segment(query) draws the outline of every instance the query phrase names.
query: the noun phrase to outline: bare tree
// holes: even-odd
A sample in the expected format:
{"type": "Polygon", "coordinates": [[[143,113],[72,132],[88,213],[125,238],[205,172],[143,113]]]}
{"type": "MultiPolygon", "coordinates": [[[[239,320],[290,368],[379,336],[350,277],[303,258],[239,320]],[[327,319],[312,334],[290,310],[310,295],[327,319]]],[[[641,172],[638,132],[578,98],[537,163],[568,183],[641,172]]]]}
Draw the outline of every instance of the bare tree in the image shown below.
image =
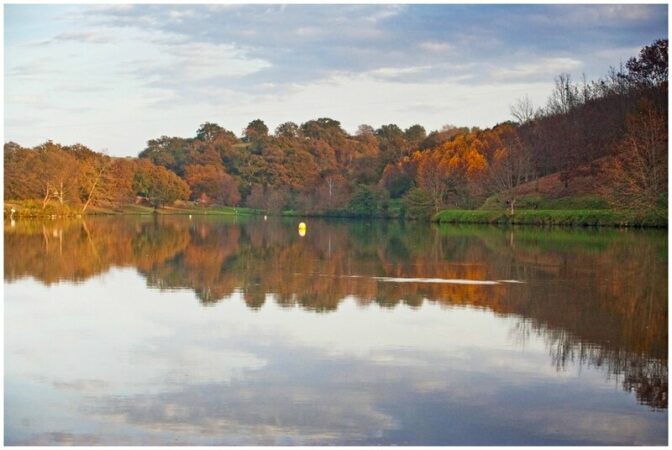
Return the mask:
{"type": "Polygon", "coordinates": [[[629,117],[627,123],[628,131],[620,146],[620,152],[605,169],[611,182],[606,192],[615,205],[634,208],[645,211],[655,210],[659,206],[666,205],[668,168],[668,139],[667,120],[653,106],[651,102],[646,100],[641,102],[638,113],[629,117]]]}
{"type": "Polygon", "coordinates": [[[533,167],[531,155],[522,144],[517,134],[513,130],[509,133],[503,134],[501,137],[503,145],[495,151],[493,160],[489,168],[491,184],[496,191],[500,191],[509,198],[506,199],[512,216],[515,212],[515,208],[516,196],[514,190],[515,187],[527,181],[532,173],[533,167]]]}
{"type": "Polygon", "coordinates": [[[569,74],[563,73],[558,76],[555,81],[555,87],[548,101],[548,113],[553,114],[566,114],[573,108],[579,104],[580,96],[578,87],[573,83],[569,74]]]}
{"type": "Polygon", "coordinates": [[[527,95],[526,96],[517,100],[510,108],[511,113],[518,123],[521,124],[527,123],[535,117],[535,109],[532,102],[527,95]]]}

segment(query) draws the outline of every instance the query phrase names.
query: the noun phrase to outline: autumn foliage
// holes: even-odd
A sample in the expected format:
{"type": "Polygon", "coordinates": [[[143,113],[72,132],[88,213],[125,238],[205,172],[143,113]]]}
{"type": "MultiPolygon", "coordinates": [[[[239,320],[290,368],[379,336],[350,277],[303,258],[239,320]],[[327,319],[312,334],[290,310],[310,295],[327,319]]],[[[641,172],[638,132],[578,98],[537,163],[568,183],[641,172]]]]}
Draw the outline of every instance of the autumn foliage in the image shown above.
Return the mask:
{"type": "Polygon", "coordinates": [[[5,145],[5,200],[26,199],[69,206],[83,212],[92,205],[118,205],[139,199],[159,208],[179,200],[191,200],[202,204],[241,205],[275,212],[288,209],[298,211],[362,216],[365,207],[374,215],[386,215],[392,202],[404,204],[413,217],[428,216],[444,208],[477,208],[494,193],[504,199],[514,214],[515,187],[557,172],[568,187],[581,167],[597,167],[595,161],[610,157],[605,188],[615,206],[630,208],[667,208],[667,40],[660,40],[644,48],[638,57],[628,61],[624,69],[593,82],[574,83],[568,74],[560,75],[545,107],[535,108],[526,97],[511,108],[517,122],[505,122],[488,129],[448,127],[427,133],[419,124],[404,129],[394,124],[385,124],[377,128],[362,124],[354,135],[345,131],[336,119],[320,118],[302,123],[284,122],[272,133],[262,119],[252,120],[239,137],[215,123],[205,122],[191,138],[164,136],[149,140],[138,158],[111,158],[80,145],[64,146],[48,142],[29,150],[11,142],[5,145]]]}

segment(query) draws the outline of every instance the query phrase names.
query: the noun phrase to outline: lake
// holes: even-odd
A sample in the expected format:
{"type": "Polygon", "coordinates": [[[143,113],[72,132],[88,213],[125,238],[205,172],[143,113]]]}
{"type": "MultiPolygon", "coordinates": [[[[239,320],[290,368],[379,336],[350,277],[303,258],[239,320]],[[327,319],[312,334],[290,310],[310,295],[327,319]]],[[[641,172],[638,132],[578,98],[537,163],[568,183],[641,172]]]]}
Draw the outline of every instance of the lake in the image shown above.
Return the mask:
{"type": "Polygon", "coordinates": [[[168,445],[172,444],[301,445],[510,445],[667,445],[668,367],[667,232],[611,229],[508,228],[419,224],[390,221],[347,221],[307,219],[307,235],[299,236],[296,219],[195,216],[118,216],[71,220],[4,222],[5,411],[5,443],[11,445],[168,445]]]}

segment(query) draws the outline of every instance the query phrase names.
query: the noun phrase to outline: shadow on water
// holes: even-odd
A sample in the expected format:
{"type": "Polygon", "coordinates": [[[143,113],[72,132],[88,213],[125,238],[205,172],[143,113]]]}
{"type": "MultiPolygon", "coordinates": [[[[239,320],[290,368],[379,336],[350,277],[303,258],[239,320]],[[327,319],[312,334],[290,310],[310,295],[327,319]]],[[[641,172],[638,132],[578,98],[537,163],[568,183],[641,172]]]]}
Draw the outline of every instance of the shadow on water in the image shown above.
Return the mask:
{"type": "Polygon", "coordinates": [[[635,393],[639,401],[655,409],[667,409],[667,235],[663,232],[480,227],[476,226],[436,226],[398,222],[310,220],[307,236],[298,236],[295,220],[269,220],[217,217],[148,217],[136,216],[63,221],[21,221],[5,224],[5,282],[31,277],[47,285],[64,280],[82,282],[115,267],[133,267],[146,278],[148,286],[162,290],[191,289],[204,306],[228,299],[234,293],[241,292],[248,307],[257,310],[270,300],[283,307],[298,307],[321,313],[335,311],[344,299],[354,297],[360,306],[375,304],[388,309],[403,304],[416,308],[429,301],[447,307],[471,307],[518,319],[513,333],[522,344],[532,334],[543,337],[556,370],[563,371],[569,363],[602,368],[607,377],[617,377],[624,389],[635,393]],[[497,282],[492,284],[460,284],[460,280],[497,282]],[[399,282],[409,278],[423,279],[415,282],[399,282]]]}

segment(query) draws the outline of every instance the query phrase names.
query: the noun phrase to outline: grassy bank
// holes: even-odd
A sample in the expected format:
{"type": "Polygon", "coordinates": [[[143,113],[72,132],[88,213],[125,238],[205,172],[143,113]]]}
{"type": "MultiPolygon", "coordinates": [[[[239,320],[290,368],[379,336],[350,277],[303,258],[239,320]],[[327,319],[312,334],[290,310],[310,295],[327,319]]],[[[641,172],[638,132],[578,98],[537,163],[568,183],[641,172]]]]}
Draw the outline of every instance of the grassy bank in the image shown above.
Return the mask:
{"type": "Polygon", "coordinates": [[[432,220],[441,223],[505,224],[538,225],[585,226],[646,227],[667,227],[667,211],[644,215],[629,211],[621,211],[601,209],[580,209],[552,210],[519,210],[512,216],[501,210],[442,210],[432,220]]]}
{"type": "Polygon", "coordinates": [[[90,207],[82,215],[81,208],[73,208],[67,205],[62,205],[50,201],[43,209],[41,201],[31,200],[24,201],[6,201],[4,205],[4,217],[10,217],[12,208],[14,211],[14,217],[29,217],[34,218],[55,216],[60,217],[75,217],[83,215],[111,215],[117,214],[132,215],[149,215],[154,214],[165,215],[186,214],[197,215],[247,215],[258,214],[256,210],[245,208],[237,208],[225,206],[211,206],[207,207],[199,206],[189,203],[163,207],[156,209],[149,206],[137,204],[126,204],[108,208],[96,206],[90,207]]]}

